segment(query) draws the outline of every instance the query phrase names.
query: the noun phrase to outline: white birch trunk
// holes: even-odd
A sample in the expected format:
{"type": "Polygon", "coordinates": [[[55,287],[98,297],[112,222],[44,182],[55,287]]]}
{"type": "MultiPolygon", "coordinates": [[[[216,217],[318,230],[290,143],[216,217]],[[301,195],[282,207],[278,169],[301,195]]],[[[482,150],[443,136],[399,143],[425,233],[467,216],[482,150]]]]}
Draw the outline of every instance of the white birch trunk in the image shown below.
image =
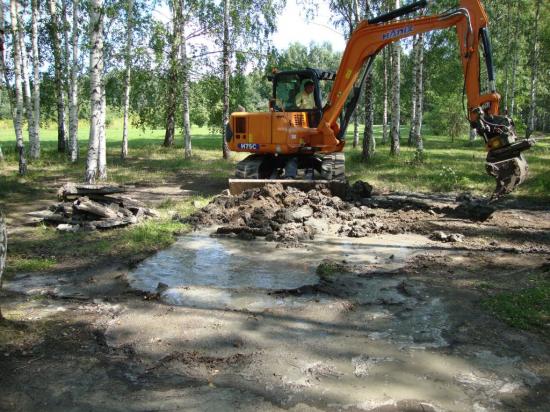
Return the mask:
{"type": "Polygon", "coordinates": [[[23,105],[23,91],[21,67],[21,53],[19,40],[19,30],[17,22],[18,7],[17,0],[10,0],[10,12],[12,31],[13,45],[14,61],[15,83],[15,101],[16,105],[15,110],[14,126],[16,135],[16,146],[19,158],[19,174],[22,175],[26,174],[27,168],[23,139],[22,123],[23,105]]]}
{"type": "Polygon", "coordinates": [[[536,0],[536,4],[535,19],[533,29],[533,37],[531,53],[531,67],[530,90],[529,94],[530,98],[526,134],[526,138],[529,138],[535,129],[536,98],[536,94],[538,75],[538,51],[539,47],[538,34],[538,27],[540,12],[540,0],[536,0]]]}
{"type": "Polygon", "coordinates": [[[79,33],[78,28],[79,4],[78,0],[73,0],[73,7],[72,11],[73,15],[72,30],[72,61],[70,73],[71,76],[69,86],[69,141],[70,159],[73,163],[77,161],[79,155],[78,132],[78,58],[78,49],[79,33]]]}
{"type": "Polygon", "coordinates": [[[356,148],[359,142],[359,118],[357,113],[356,111],[353,115],[353,143],[351,147],[356,148]]]}
{"type": "MultiPolygon", "coordinates": [[[[391,125],[391,149],[390,151],[391,155],[396,156],[400,154],[400,143],[399,139],[400,135],[400,48],[400,42],[396,41],[392,46],[393,55],[392,56],[392,99],[391,104],[392,108],[391,125]]],[[[399,8],[400,4],[400,0],[395,0],[395,7],[399,8]]]]}
{"type": "MultiPolygon", "coordinates": [[[[14,123],[14,131],[15,129],[16,110],[15,105],[15,97],[13,92],[9,86],[9,77],[7,71],[7,67],[5,55],[4,50],[5,52],[5,32],[2,30],[0,30],[0,85],[4,82],[10,106],[10,112],[12,115],[12,119],[14,123]]],[[[3,2],[0,8],[0,27],[5,27],[4,12],[3,2]]]]}
{"type": "Polygon", "coordinates": [[[104,65],[103,58],[103,0],[91,0],[90,23],[90,38],[91,42],[90,59],[90,127],[86,173],[85,179],[89,183],[94,183],[98,175],[98,163],[100,147],[100,137],[104,127],[102,113],[103,98],[102,83],[103,69],[104,65]]]}
{"type": "Polygon", "coordinates": [[[229,27],[230,21],[229,14],[230,0],[224,0],[224,27],[223,50],[223,85],[224,83],[223,97],[222,132],[222,143],[223,159],[230,159],[231,153],[226,140],[226,126],[229,121],[229,93],[230,59],[230,50],[229,27]]]}
{"type": "Polygon", "coordinates": [[[182,21],[181,34],[182,41],[181,44],[181,56],[182,78],[183,122],[184,150],[184,157],[187,159],[191,158],[192,154],[192,143],[190,119],[189,96],[189,62],[187,54],[187,48],[183,22],[182,21]]]}
{"type": "Polygon", "coordinates": [[[50,37],[52,44],[54,57],[55,79],[56,88],[57,108],[58,138],[58,152],[65,152],[66,148],[65,110],[65,103],[64,80],[63,82],[64,72],[62,58],[61,44],[59,36],[59,19],[56,0],[49,0],[49,10],[51,19],[50,24],[50,37]]]}
{"type": "Polygon", "coordinates": [[[422,136],[421,132],[423,116],[423,100],[424,96],[423,85],[424,50],[424,35],[419,33],[417,41],[417,52],[416,56],[417,60],[417,67],[415,73],[416,77],[415,82],[415,106],[413,130],[413,138],[417,153],[422,154],[424,149],[422,136]]]}
{"type": "Polygon", "coordinates": [[[412,62],[412,86],[411,95],[412,99],[411,110],[411,114],[410,127],[408,139],[408,145],[412,147],[414,140],[414,127],[416,114],[417,92],[416,81],[417,83],[418,57],[418,34],[413,37],[413,46],[411,54],[412,62]]]}
{"type": "Polygon", "coordinates": [[[38,46],[38,20],[40,12],[39,7],[39,0],[31,0],[32,15],[31,18],[31,35],[32,51],[33,73],[33,111],[35,130],[34,136],[30,143],[30,154],[31,158],[38,159],[40,156],[41,147],[40,146],[40,71],[39,73],[40,64],[38,46]]]}
{"type": "Polygon", "coordinates": [[[123,126],[122,138],[121,157],[122,159],[126,159],[128,155],[128,129],[129,113],[131,78],[131,72],[132,60],[131,56],[132,50],[133,26],[133,0],[128,0],[127,5],[127,37],[125,61],[126,68],[125,77],[124,99],[123,126]]]}
{"type": "Polygon", "coordinates": [[[470,128],[469,135],[469,140],[470,142],[474,142],[476,140],[477,136],[477,132],[475,128],[470,128]]]}
{"type": "Polygon", "coordinates": [[[106,129],[105,125],[106,117],[106,101],[105,86],[103,80],[103,74],[102,72],[101,87],[101,105],[99,137],[98,136],[99,144],[98,167],[98,177],[101,181],[107,179],[107,172],[106,149],[106,129]]]}
{"type": "Polygon", "coordinates": [[[384,48],[383,53],[383,104],[382,139],[382,144],[387,144],[388,138],[388,53],[388,48],[384,48]]]}
{"type": "Polygon", "coordinates": [[[21,73],[23,81],[24,91],[24,99],[25,111],[28,124],[28,132],[31,151],[31,158],[36,159],[36,150],[32,150],[36,146],[35,119],[33,111],[33,99],[31,93],[31,87],[29,75],[28,58],[25,39],[25,33],[21,15],[21,11],[17,10],[17,16],[18,36],[15,40],[19,43],[21,63],[21,73]]]}

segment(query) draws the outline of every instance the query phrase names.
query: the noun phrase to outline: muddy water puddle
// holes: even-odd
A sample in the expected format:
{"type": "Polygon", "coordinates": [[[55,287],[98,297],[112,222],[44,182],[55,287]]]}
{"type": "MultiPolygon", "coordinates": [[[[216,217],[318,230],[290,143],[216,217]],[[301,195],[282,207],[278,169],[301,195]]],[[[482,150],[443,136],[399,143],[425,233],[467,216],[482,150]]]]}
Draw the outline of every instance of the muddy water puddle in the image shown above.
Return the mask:
{"type": "MultiPolygon", "coordinates": [[[[419,251],[426,238],[415,235],[394,237],[384,236],[354,240],[325,236],[303,244],[298,248],[281,248],[276,243],[258,240],[248,241],[210,236],[211,230],[192,233],[182,237],[171,247],[142,262],[129,276],[130,287],[150,292],[159,291],[163,301],[170,304],[204,308],[261,309],[286,305],[290,306],[303,305],[312,298],[285,295],[281,292],[319,284],[320,279],[316,272],[317,267],[325,258],[334,261],[369,265],[370,269],[391,270],[402,266],[406,258],[419,251]]],[[[385,299],[389,301],[402,299],[399,294],[382,292],[389,281],[381,279],[372,279],[363,283],[369,291],[361,294],[363,300],[385,299]]]]}

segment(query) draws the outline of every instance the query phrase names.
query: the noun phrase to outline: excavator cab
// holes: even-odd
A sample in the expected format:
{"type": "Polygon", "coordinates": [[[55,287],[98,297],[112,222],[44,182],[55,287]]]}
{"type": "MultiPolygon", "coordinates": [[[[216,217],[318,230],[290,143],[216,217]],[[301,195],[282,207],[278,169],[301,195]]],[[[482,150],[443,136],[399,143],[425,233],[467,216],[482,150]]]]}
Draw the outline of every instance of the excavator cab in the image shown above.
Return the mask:
{"type": "Polygon", "coordinates": [[[325,71],[317,69],[308,68],[301,70],[281,71],[267,77],[272,83],[272,97],[270,100],[270,110],[277,112],[300,112],[306,114],[308,127],[317,127],[322,116],[322,106],[330,87],[327,87],[326,82],[334,80],[336,73],[331,71],[325,71]],[[304,96],[309,85],[313,85],[311,92],[311,96],[307,96],[309,104],[303,104],[300,100],[300,96],[304,96]]]}

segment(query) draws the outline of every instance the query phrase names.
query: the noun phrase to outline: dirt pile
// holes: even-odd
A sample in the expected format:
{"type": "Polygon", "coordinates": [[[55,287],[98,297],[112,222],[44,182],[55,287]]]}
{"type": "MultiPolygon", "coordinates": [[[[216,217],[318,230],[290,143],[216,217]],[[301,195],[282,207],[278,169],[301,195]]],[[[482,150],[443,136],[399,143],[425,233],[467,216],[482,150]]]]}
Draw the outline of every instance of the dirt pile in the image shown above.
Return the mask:
{"type": "Polygon", "coordinates": [[[360,237],[373,233],[389,232],[398,233],[403,232],[404,228],[400,228],[379,218],[373,210],[362,203],[362,196],[369,195],[370,190],[366,183],[360,182],[349,188],[347,201],[331,194],[330,190],[321,185],[307,192],[291,187],[283,188],[282,184],[271,184],[261,188],[250,189],[237,196],[232,196],[227,192],[217,197],[208,205],[186,220],[195,226],[221,225],[217,231],[219,236],[236,236],[250,241],[258,236],[265,236],[266,240],[288,243],[293,243],[313,239],[316,234],[332,232],[345,236],[360,237]]]}

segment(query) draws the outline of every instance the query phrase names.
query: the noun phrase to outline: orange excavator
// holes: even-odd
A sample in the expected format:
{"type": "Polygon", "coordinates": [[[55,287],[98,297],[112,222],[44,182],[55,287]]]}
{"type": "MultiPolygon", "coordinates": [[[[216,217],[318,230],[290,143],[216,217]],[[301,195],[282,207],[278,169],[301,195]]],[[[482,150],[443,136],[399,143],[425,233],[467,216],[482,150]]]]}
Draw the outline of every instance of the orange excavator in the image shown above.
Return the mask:
{"type": "Polygon", "coordinates": [[[460,0],[459,6],[441,14],[408,19],[402,17],[426,7],[428,1],[419,1],[374,18],[360,22],[350,36],[337,73],[311,69],[275,72],[270,78],[273,85],[273,95],[269,102],[270,111],[261,113],[236,112],[231,115],[226,131],[226,138],[231,151],[253,153],[237,164],[236,179],[230,179],[230,186],[258,186],[259,180],[281,179],[317,183],[319,179],[330,181],[345,181],[344,157],[345,133],[358,101],[363,82],[372,69],[375,57],[388,44],[418,34],[451,27],[456,28],[464,77],[464,91],[467,97],[467,116],[470,124],[485,141],[487,151],[486,170],[497,182],[493,199],[508,193],[527,178],[528,166],[522,153],[534,144],[534,139],[517,139],[512,119],[499,112],[500,95],[496,92],[494,70],[487,24],[489,19],[479,0],[460,0]],[[333,83],[325,103],[321,100],[321,87],[327,88],[328,81],[333,83]],[[486,85],[479,80],[483,61],[486,69],[486,85]]]}

